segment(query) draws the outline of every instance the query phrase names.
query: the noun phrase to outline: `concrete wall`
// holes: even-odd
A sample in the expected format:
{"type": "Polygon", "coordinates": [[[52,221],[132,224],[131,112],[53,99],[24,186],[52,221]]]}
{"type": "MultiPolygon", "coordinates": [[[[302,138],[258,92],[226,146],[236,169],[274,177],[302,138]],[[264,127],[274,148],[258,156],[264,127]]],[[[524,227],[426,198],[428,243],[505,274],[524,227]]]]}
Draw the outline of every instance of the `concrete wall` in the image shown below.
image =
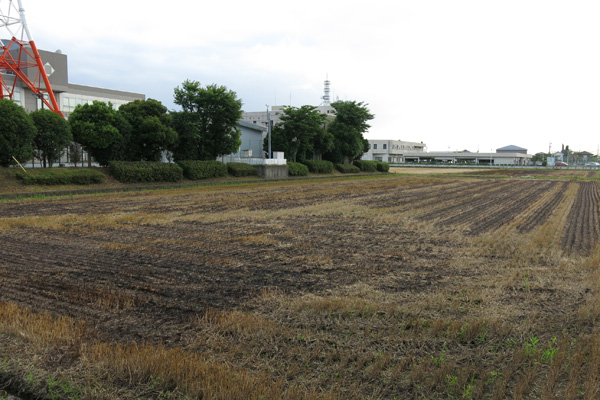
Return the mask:
{"type": "Polygon", "coordinates": [[[288,168],[287,164],[285,165],[257,165],[256,168],[259,176],[265,179],[288,179],[288,168]]]}

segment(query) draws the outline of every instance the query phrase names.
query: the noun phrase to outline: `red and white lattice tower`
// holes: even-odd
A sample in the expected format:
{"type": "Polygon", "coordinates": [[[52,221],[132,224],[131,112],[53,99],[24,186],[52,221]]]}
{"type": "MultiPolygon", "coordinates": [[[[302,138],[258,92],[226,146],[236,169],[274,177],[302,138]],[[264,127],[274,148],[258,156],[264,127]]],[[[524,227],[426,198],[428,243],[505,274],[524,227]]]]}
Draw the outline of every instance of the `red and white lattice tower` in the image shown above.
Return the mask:
{"type": "Polygon", "coordinates": [[[21,0],[0,0],[0,87],[0,98],[12,98],[19,79],[51,110],[62,115],[49,81],[47,73],[26,22],[24,10],[21,0]],[[33,70],[33,73],[27,73],[27,70],[33,70]],[[6,34],[9,37],[3,38],[6,34]]]}

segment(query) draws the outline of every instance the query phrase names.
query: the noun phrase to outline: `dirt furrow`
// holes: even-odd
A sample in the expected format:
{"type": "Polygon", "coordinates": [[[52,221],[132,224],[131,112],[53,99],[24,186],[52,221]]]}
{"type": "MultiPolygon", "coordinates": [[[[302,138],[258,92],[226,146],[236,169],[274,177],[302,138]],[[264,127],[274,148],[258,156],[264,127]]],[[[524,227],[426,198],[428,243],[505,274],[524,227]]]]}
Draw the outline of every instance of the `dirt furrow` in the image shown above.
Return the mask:
{"type": "Polygon", "coordinates": [[[525,182],[519,182],[516,184],[512,183],[510,186],[506,184],[493,190],[489,190],[478,196],[471,199],[465,199],[461,202],[450,207],[441,209],[434,214],[438,220],[436,226],[451,225],[468,225],[482,213],[489,214],[490,208],[502,202],[515,196],[516,193],[520,193],[523,187],[528,186],[525,182]]]}
{"type": "Polygon", "coordinates": [[[567,253],[578,253],[583,255],[588,254],[598,244],[599,228],[599,220],[598,216],[599,212],[600,196],[597,182],[581,182],[579,187],[575,201],[568,216],[569,223],[561,239],[561,246],[567,253]]]}
{"type": "Polygon", "coordinates": [[[548,190],[553,184],[552,182],[538,182],[531,191],[517,193],[510,197],[499,201],[495,210],[485,210],[476,214],[474,221],[470,225],[470,229],[469,234],[476,235],[486,232],[490,230],[499,228],[510,223],[519,215],[530,206],[531,202],[548,190]]]}

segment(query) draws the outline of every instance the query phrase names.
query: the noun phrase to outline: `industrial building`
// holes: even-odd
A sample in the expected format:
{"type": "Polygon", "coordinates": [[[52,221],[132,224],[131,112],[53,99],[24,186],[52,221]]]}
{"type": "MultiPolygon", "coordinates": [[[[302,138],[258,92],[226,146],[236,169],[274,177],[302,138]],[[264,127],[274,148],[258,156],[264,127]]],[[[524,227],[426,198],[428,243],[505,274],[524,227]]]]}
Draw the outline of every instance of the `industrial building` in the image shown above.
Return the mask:
{"type": "Polygon", "coordinates": [[[527,149],[518,146],[510,145],[496,149],[496,152],[483,153],[477,152],[471,152],[467,150],[459,151],[440,151],[428,152],[425,144],[421,142],[408,142],[397,140],[369,140],[370,147],[368,152],[364,153],[362,159],[369,160],[382,161],[392,163],[434,163],[496,165],[513,165],[522,166],[531,164],[532,155],[527,154],[527,149]]]}

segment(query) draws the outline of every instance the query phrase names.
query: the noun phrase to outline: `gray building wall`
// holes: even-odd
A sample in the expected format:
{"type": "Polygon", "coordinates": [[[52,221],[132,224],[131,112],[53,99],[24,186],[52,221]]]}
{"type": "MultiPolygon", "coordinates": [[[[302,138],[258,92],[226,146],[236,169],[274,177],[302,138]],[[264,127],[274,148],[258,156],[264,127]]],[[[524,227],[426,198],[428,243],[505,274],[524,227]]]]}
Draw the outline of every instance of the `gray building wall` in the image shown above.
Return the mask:
{"type": "Polygon", "coordinates": [[[217,158],[221,161],[230,162],[242,158],[264,159],[263,142],[267,132],[267,128],[246,121],[240,120],[237,126],[241,133],[241,144],[237,152],[217,158]],[[248,151],[252,154],[250,156],[248,151]]]}
{"type": "MultiPolygon", "coordinates": [[[[61,111],[67,117],[77,105],[89,103],[95,100],[109,102],[117,106],[139,99],[145,100],[144,94],[69,83],[68,62],[67,55],[58,51],[54,52],[39,49],[40,56],[44,65],[50,64],[54,72],[48,78],[61,111]]],[[[22,81],[17,80],[14,101],[21,105],[26,111],[30,112],[42,108],[42,103],[22,81]]],[[[37,68],[28,68],[23,71],[31,81],[38,84],[35,80],[38,73],[37,68]]],[[[14,83],[14,75],[3,74],[2,78],[9,83],[14,83]]],[[[25,54],[22,60],[31,63],[36,62],[32,58],[25,54]]],[[[42,79],[39,85],[44,90],[46,89],[42,79]]]]}

